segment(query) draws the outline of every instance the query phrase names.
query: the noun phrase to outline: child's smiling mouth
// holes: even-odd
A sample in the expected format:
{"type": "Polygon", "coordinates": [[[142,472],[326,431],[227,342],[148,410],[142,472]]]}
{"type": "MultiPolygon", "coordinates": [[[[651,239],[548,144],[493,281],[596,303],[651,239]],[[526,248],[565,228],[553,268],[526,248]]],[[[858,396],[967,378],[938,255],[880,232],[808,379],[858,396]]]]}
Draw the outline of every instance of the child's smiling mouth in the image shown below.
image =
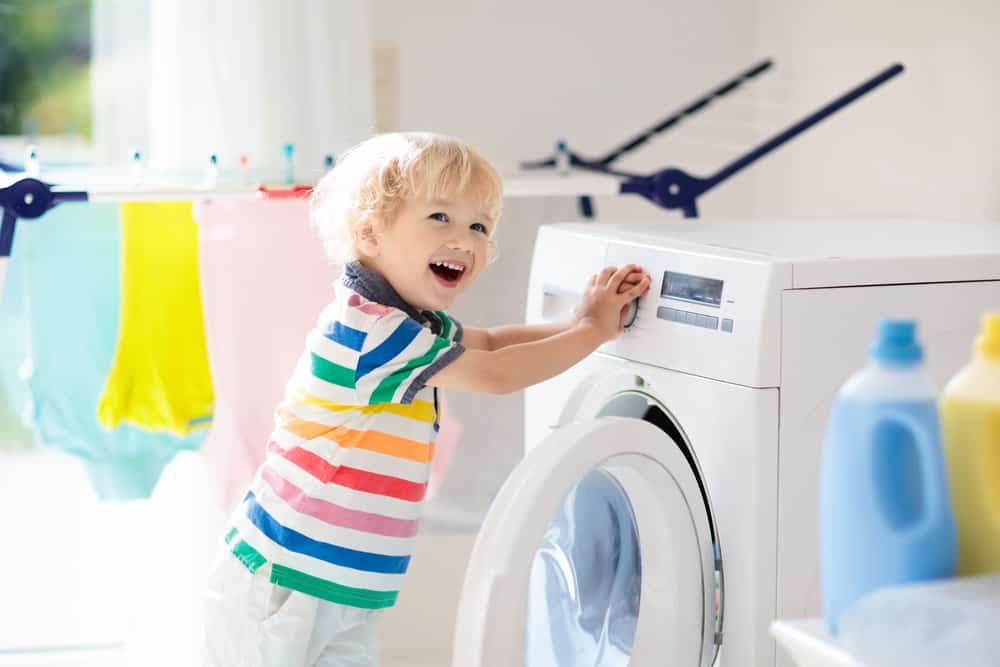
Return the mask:
{"type": "Polygon", "coordinates": [[[430,269],[442,284],[448,287],[452,287],[456,286],[463,276],[466,269],[465,264],[459,261],[449,260],[434,260],[429,265],[430,269]]]}

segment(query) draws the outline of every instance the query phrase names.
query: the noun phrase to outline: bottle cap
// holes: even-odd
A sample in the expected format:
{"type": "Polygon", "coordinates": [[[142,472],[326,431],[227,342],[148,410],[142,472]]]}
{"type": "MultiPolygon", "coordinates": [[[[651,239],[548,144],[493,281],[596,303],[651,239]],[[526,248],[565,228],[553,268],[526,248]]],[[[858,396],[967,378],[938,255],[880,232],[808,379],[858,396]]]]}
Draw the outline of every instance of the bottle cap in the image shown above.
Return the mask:
{"type": "Polygon", "coordinates": [[[990,360],[1000,362],[1000,312],[985,313],[982,318],[982,326],[980,335],[975,342],[975,351],[981,356],[990,360]]]}
{"type": "Polygon", "coordinates": [[[869,349],[869,355],[871,359],[893,365],[909,366],[919,363],[923,357],[923,351],[916,339],[916,322],[912,320],[901,320],[886,319],[879,321],[877,334],[869,349]]]}

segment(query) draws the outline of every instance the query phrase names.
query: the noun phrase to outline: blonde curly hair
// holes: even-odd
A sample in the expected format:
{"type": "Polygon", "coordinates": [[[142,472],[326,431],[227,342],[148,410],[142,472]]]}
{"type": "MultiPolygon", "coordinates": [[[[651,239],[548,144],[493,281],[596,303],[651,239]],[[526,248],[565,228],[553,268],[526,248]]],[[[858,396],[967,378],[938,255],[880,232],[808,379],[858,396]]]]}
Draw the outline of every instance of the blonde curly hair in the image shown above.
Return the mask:
{"type": "Polygon", "coordinates": [[[458,195],[471,195],[481,199],[491,223],[490,251],[495,254],[494,233],[501,214],[502,180],[492,165],[469,145],[455,138],[432,133],[407,132],[377,135],[366,140],[348,151],[336,167],[317,184],[310,198],[310,220],[318,232],[329,260],[336,265],[358,258],[357,240],[368,234],[380,234],[382,225],[390,225],[403,202],[409,198],[444,199],[458,195]]]}

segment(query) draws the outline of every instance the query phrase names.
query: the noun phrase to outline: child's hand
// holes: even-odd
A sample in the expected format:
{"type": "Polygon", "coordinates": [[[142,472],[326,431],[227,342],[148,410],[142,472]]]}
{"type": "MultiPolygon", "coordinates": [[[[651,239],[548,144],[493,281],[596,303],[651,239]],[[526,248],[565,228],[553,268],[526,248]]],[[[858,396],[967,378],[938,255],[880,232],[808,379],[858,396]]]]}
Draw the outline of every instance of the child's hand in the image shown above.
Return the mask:
{"type": "Polygon", "coordinates": [[[643,295],[649,287],[650,279],[638,265],[630,264],[620,268],[607,267],[590,278],[581,301],[574,310],[575,319],[578,324],[593,326],[601,332],[604,340],[610,340],[616,337],[623,329],[626,306],[633,300],[643,295]],[[625,282],[630,276],[634,282],[625,282]]]}
{"type": "MultiPolygon", "coordinates": [[[[639,284],[644,279],[650,279],[648,275],[641,268],[626,275],[618,289],[619,293],[623,292],[639,284]]],[[[573,320],[574,324],[578,323],[582,316],[581,305],[579,304],[572,308],[573,320]]],[[[590,285],[596,276],[592,276],[590,285]]]]}
{"type": "Polygon", "coordinates": [[[624,279],[619,288],[619,292],[622,292],[640,283],[645,278],[651,280],[648,275],[642,270],[640,269],[628,274],[624,279]]]}

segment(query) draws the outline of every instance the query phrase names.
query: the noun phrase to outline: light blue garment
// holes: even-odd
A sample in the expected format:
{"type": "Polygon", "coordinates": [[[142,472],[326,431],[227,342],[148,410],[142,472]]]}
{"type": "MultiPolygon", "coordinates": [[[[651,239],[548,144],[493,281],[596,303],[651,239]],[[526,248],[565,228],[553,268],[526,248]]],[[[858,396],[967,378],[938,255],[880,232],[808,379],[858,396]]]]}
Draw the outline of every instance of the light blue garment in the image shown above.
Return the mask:
{"type": "Polygon", "coordinates": [[[164,467],[180,450],[198,448],[205,435],[204,431],[182,440],[168,434],[156,434],[125,424],[111,431],[103,430],[97,419],[97,403],[112,363],[117,337],[120,306],[120,239],[118,206],[69,203],[58,206],[37,220],[19,220],[11,262],[24,279],[24,306],[27,314],[31,368],[28,384],[32,402],[31,419],[40,443],[63,450],[83,460],[98,496],[103,500],[124,500],[149,497],[164,467]]]}
{"type": "Polygon", "coordinates": [[[28,356],[28,331],[25,316],[23,295],[24,285],[20,263],[8,262],[0,298],[0,449],[11,449],[31,445],[35,441],[30,429],[28,416],[29,404],[28,386],[21,375],[28,356]]]}

